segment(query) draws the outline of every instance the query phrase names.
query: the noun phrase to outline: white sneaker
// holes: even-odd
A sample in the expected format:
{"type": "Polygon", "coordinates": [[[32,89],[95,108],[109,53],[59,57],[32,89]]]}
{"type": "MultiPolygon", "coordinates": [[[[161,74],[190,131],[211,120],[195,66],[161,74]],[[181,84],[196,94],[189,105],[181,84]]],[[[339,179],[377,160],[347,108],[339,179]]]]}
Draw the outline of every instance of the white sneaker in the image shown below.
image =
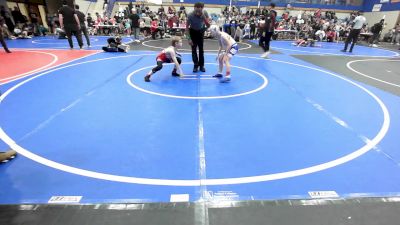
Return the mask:
{"type": "Polygon", "coordinates": [[[266,58],[267,58],[270,53],[269,51],[268,51],[264,53],[259,57],[266,58]]]}
{"type": "Polygon", "coordinates": [[[396,43],[396,45],[400,45],[400,43],[396,43]]]}
{"type": "Polygon", "coordinates": [[[375,44],[373,44],[372,47],[379,47],[375,44]]]}

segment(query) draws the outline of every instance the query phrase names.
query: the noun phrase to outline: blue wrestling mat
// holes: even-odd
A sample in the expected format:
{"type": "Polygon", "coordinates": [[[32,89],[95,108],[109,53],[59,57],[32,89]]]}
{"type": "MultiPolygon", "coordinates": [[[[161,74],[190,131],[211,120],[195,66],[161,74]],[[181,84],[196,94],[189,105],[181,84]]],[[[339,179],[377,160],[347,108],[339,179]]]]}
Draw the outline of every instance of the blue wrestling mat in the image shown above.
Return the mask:
{"type": "MultiPolygon", "coordinates": [[[[232,82],[222,84],[211,76],[218,72],[214,54],[205,53],[206,73],[192,73],[191,53],[184,53],[182,67],[186,76],[182,78],[170,76],[173,65],[165,65],[161,71],[153,75],[150,83],[144,82],[144,76],[154,65],[157,52],[139,51],[112,54],[103,52],[30,75],[2,86],[0,113],[0,149],[13,148],[19,155],[12,161],[0,165],[0,204],[46,203],[55,196],[77,196],[80,203],[199,201],[204,200],[249,200],[310,198],[310,192],[323,191],[342,197],[369,196],[397,196],[400,192],[400,160],[398,135],[400,131],[400,100],[398,96],[290,56],[296,54],[349,55],[338,52],[344,44],[324,43],[322,48],[306,48],[291,46],[289,42],[272,42],[272,49],[285,53],[271,55],[271,59],[264,59],[254,54],[238,54],[232,58],[232,82]]],[[[61,44],[50,37],[10,43],[10,47],[37,48],[66,48],[66,40],[61,44]]],[[[387,57],[399,56],[396,51],[355,46],[356,55],[387,57]]],[[[94,47],[105,42],[102,37],[92,37],[94,47]]]]}

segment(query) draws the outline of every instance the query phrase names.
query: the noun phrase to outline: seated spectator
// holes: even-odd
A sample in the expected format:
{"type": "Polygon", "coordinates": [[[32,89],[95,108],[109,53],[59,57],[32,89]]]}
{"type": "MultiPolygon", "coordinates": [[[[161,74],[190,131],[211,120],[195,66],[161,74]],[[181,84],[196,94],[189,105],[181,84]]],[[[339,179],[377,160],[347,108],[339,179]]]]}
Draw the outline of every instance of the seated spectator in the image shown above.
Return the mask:
{"type": "Polygon", "coordinates": [[[55,35],[58,35],[58,39],[67,39],[67,38],[66,34],[64,30],[60,28],[56,28],[55,35]]]}
{"type": "Polygon", "coordinates": [[[326,34],[327,42],[333,42],[335,39],[336,35],[335,31],[328,29],[328,30],[326,34]]]}
{"type": "Polygon", "coordinates": [[[240,26],[237,26],[234,37],[234,40],[237,42],[241,42],[242,40],[243,33],[242,30],[240,26]]]}
{"type": "Polygon", "coordinates": [[[161,39],[163,39],[163,31],[164,31],[159,25],[159,21],[156,17],[151,23],[151,31],[152,39],[156,39],[157,34],[159,34],[161,39]]]}
{"type": "Polygon", "coordinates": [[[315,33],[315,34],[317,41],[323,41],[326,35],[324,30],[322,28],[315,33]]]}

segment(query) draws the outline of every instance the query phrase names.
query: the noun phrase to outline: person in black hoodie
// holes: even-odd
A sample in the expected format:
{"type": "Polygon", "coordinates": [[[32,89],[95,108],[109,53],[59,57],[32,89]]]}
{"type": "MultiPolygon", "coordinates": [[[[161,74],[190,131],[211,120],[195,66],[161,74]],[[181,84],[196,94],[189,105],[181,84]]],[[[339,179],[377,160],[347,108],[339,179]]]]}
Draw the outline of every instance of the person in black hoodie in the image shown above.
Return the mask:
{"type": "Polygon", "coordinates": [[[274,32],[277,14],[277,13],[274,9],[276,4],[272,3],[270,5],[270,10],[265,16],[265,23],[260,25],[260,28],[261,34],[259,42],[259,46],[261,46],[264,51],[264,53],[260,56],[264,58],[265,58],[269,56],[270,42],[271,38],[274,32]]]}
{"type": "Polygon", "coordinates": [[[63,2],[63,6],[59,9],[58,14],[59,12],[59,19],[61,28],[64,29],[65,32],[67,36],[70,48],[73,49],[72,35],[73,33],[78,41],[79,48],[80,47],[81,49],[83,45],[81,33],[81,24],[75,10],[67,5],[67,1],[65,0],[63,2]]]}
{"type": "Polygon", "coordinates": [[[5,22],[4,18],[0,16],[0,42],[2,45],[4,49],[7,53],[11,53],[11,52],[8,48],[4,39],[3,33],[3,29],[5,29],[4,25],[5,23],[5,22]]]}
{"type": "Polygon", "coordinates": [[[374,24],[371,28],[371,30],[370,30],[373,34],[370,39],[369,43],[370,45],[368,46],[377,47],[376,43],[378,43],[380,34],[383,28],[384,23],[384,19],[383,19],[378,23],[374,24]]]}
{"type": "Polygon", "coordinates": [[[80,11],[79,10],[79,5],[75,5],[75,11],[77,16],[78,16],[80,23],[80,31],[82,32],[86,39],[87,45],[89,47],[91,46],[90,41],[90,39],[87,27],[85,23],[86,17],[84,13],[80,11]]]}

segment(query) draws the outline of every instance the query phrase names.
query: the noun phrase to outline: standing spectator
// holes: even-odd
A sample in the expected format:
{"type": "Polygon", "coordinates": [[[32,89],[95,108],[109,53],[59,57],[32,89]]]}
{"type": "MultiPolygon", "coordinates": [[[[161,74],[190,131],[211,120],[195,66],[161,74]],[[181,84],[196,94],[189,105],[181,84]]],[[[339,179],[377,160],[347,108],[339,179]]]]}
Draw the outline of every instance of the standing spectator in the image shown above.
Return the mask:
{"type": "Polygon", "coordinates": [[[256,22],[254,18],[253,17],[250,21],[250,39],[255,39],[256,37],[256,22]]]}
{"type": "Polygon", "coordinates": [[[15,6],[13,11],[11,13],[15,23],[17,24],[18,23],[24,23],[27,21],[24,18],[24,17],[17,6],[15,6]]]}
{"type": "Polygon", "coordinates": [[[73,33],[78,41],[79,46],[81,49],[83,45],[82,38],[80,30],[81,28],[79,19],[74,9],[70,7],[67,5],[67,1],[63,0],[63,5],[59,10],[59,20],[61,28],[64,29],[67,36],[70,48],[73,49],[72,35],[73,33]]]}
{"type": "Polygon", "coordinates": [[[31,22],[33,26],[33,32],[35,36],[41,35],[39,28],[39,18],[33,7],[31,7],[30,10],[29,17],[30,15],[31,22]]]}
{"type": "Polygon", "coordinates": [[[0,42],[2,45],[4,49],[7,53],[11,53],[11,52],[8,48],[5,41],[4,40],[3,32],[5,32],[2,30],[6,28],[4,26],[5,22],[4,18],[0,16],[0,42]]]}
{"type": "Polygon", "coordinates": [[[262,26],[260,28],[262,33],[261,34],[259,42],[259,45],[263,48],[264,52],[261,56],[262,58],[268,57],[269,53],[270,45],[270,41],[272,36],[274,32],[276,20],[277,13],[274,9],[275,7],[275,3],[271,3],[270,6],[270,11],[265,17],[265,23],[260,25],[262,26]]]}
{"type": "Polygon", "coordinates": [[[6,10],[4,6],[1,6],[0,13],[0,17],[1,15],[4,19],[8,29],[10,30],[8,31],[13,31],[15,27],[15,26],[13,22],[10,14],[8,10],[6,10]]]}
{"type": "Polygon", "coordinates": [[[138,14],[137,13],[136,9],[132,9],[132,13],[129,17],[129,18],[131,22],[131,29],[135,39],[135,42],[140,42],[139,38],[140,32],[140,25],[139,20],[140,18],[138,14]]]}
{"type": "Polygon", "coordinates": [[[394,34],[392,38],[392,44],[400,45],[400,23],[398,23],[394,28],[394,34]]]}
{"type": "Polygon", "coordinates": [[[49,32],[52,33],[54,33],[55,29],[54,25],[52,19],[53,21],[53,16],[51,14],[47,14],[46,17],[46,21],[50,30],[49,32]]]}
{"type": "Polygon", "coordinates": [[[186,31],[189,43],[192,49],[192,58],[194,65],[193,72],[198,72],[198,66],[201,72],[205,72],[204,63],[204,33],[206,29],[210,26],[209,21],[209,17],[207,11],[204,10],[204,3],[200,2],[194,3],[194,10],[188,15],[187,24],[187,31],[186,31]],[[199,50],[199,55],[197,55],[197,47],[199,50]]]}
{"type": "Polygon", "coordinates": [[[87,26],[89,27],[93,27],[93,18],[92,18],[90,13],[89,12],[86,18],[87,22],[87,26]]]}
{"type": "Polygon", "coordinates": [[[384,20],[383,18],[379,23],[374,24],[371,28],[372,36],[370,39],[369,44],[370,44],[369,46],[375,47],[379,47],[375,44],[378,43],[380,34],[383,28],[384,20]]]}
{"type": "Polygon", "coordinates": [[[366,18],[363,16],[363,12],[361,11],[360,11],[356,14],[359,15],[355,18],[353,22],[354,22],[353,26],[345,42],[345,45],[343,50],[340,51],[345,52],[346,52],[349,43],[352,42],[349,52],[351,53],[360,33],[361,29],[366,22],[366,18]]]}
{"type": "Polygon", "coordinates": [[[88,35],[88,30],[86,24],[85,25],[86,18],[85,14],[83,12],[79,11],[79,5],[76,4],[75,7],[76,14],[78,17],[80,24],[80,33],[81,31],[84,35],[86,39],[87,45],[89,47],[91,47],[89,33],[88,35]]]}

